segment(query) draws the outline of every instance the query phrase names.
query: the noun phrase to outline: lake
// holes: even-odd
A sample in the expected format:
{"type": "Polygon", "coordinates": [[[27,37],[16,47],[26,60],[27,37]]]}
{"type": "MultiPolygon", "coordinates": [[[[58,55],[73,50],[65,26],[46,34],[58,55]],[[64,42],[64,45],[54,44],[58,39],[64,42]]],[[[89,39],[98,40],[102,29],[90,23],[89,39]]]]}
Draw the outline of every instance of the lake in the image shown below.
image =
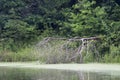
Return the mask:
{"type": "Polygon", "coordinates": [[[25,68],[21,67],[21,68],[16,67],[0,66],[0,80],[120,80],[120,72],[118,71],[87,71],[75,70],[71,70],[55,69],[48,69],[32,68],[25,68]]]}
{"type": "Polygon", "coordinates": [[[4,67],[0,67],[0,80],[120,80],[120,73],[111,72],[107,73],[103,72],[91,72],[77,71],[61,70],[55,70],[51,69],[53,70],[45,69],[33,69],[29,68],[31,69],[21,68],[14,68],[4,67]]]}

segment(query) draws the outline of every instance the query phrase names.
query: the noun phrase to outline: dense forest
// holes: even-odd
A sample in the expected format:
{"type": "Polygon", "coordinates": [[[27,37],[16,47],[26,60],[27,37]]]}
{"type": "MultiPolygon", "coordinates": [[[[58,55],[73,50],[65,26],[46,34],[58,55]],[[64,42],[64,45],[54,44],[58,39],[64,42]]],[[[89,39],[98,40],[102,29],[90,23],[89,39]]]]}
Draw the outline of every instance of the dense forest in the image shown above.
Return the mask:
{"type": "Polygon", "coordinates": [[[34,49],[30,46],[33,46],[43,38],[46,37],[58,37],[69,38],[78,36],[81,37],[100,37],[101,39],[98,43],[98,50],[100,53],[100,61],[98,62],[104,62],[115,63],[113,62],[119,63],[120,61],[120,9],[120,0],[0,0],[0,61],[30,61],[37,60],[36,56],[31,53],[33,52],[30,52],[34,49]]]}

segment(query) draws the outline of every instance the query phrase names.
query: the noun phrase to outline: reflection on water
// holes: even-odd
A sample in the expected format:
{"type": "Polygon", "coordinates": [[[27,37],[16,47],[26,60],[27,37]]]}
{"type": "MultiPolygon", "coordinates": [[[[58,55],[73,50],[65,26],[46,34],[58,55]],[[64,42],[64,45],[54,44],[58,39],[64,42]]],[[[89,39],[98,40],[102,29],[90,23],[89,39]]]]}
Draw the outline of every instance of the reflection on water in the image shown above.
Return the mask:
{"type": "Polygon", "coordinates": [[[34,69],[18,68],[12,68],[0,67],[0,80],[120,80],[120,73],[118,72],[116,76],[116,72],[109,72],[109,74],[104,72],[105,73],[101,72],[85,72],[77,71],[79,72],[75,71],[69,71],[59,70],[55,70],[39,69],[34,69]]]}

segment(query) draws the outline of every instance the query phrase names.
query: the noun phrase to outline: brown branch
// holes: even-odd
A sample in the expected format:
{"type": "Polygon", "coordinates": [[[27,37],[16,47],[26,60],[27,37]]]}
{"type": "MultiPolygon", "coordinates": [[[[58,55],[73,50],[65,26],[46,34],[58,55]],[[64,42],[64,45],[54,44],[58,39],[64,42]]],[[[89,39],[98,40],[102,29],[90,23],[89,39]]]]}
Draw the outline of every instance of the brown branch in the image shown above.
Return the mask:
{"type": "Polygon", "coordinates": [[[55,40],[62,40],[75,41],[79,41],[92,40],[100,40],[100,38],[98,37],[94,37],[86,38],[76,37],[68,39],[66,38],[56,38],[52,37],[48,37],[43,39],[46,41],[55,40]]]}

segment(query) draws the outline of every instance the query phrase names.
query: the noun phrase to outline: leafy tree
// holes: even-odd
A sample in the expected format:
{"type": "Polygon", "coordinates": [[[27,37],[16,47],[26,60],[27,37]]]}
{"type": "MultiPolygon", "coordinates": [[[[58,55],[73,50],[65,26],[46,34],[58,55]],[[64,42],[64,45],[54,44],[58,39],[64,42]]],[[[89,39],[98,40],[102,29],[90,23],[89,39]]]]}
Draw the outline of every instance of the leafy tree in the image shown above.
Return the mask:
{"type": "Polygon", "coordinates": [[[8,21],[5,25],[4,29],[1,36],[2,38],[3,40],[4,38],[3,42],[6,43],[6,47],[10,42],[10,45],[12,45],[8,48],[13,48],[11,46],[14,45],[16,45],[16,47],[19,47],[17,48],[22,47],[23,47],[27,44],[34,40],[36,36],[35,37],[34,30],[35,32],[34,28],[36,28],[34,26],[30,26],[30,25],[22,21],[18,20],[8,20],[8,21]]]}
{"type": "Polygon", "coordinates": [[[95,1],[89,2],[91,1],[85,0],[79,2],[73,6],[74,11],[72,12],[65,13],[67,14],[65,15],[69,15],[69,19],[67,23],[66,21],[65,24],[71,28],[72,28],[73,32],[77,33],[76,34],[76,35],[81,36],[94,36],[104,34],[106,34],[105,26],[104,26],[103,22],[105,18],[106,13],[104,9],[105,8],[99,7],[101,6],[95,7],[94,8],[95,1]]]}

